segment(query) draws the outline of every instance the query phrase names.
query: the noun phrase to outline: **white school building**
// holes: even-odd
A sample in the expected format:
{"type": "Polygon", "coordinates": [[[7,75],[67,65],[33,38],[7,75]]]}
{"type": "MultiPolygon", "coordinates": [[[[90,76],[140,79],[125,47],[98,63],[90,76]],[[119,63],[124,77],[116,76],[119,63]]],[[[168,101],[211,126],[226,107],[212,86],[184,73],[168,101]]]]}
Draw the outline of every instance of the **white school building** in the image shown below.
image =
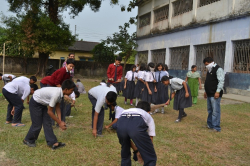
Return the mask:
{"type": "Polygon", "coordinates": [[[159,62],[168,64],[170,70],[190,70],[192,65],[197,65],[198,70],[202,71],[202,78],[204,79],[206,74],[206,70],[202,60],[209,55],[214,58],[215,62],[221,66],[226,72],[235,73],[247,73],[250,77],[250,0],[138,0],[137,4],[138,8],[137,36],[138,52],[136,59],[136,63],[146,63],[150,62],[159,63],[159,62]]]}

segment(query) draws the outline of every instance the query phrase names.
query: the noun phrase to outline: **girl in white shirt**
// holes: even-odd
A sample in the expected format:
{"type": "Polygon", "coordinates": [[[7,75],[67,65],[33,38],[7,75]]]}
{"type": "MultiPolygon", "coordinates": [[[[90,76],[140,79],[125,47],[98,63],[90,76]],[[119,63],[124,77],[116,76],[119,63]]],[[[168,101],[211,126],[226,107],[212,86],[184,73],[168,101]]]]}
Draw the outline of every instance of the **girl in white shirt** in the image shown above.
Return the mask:
{"type": "Polygon", "coordinates": [[[146,69],[146,65],[142,63],[140,66],[140,70],[138,72],[138,76],[137,80],[138,79],[137,83],[135,87],[134,96],[136,99],[136,107],[139,101],[139,99],[142,99],[142,93],[145,83],[145,77],[146,69]]]}
{"type": "Polygon", "coordinates": [[[154,73],[155,68],[155,64],[151,62],[148,65],[148,70],[145,74],[145,82],[144,89],[142,93],[142,101],[146,101],[150,103],[151,105],[151,103],[155,103],[156,101],[156,90],[155,92],[156,88],[155,83],[156,83],[155,76],[155,71],[154,73]]]}
{"type": "Polygon", "coordinates": [[[135,82],[136,78],[137,78],[136,67],[137,66],[133,65],[131,66],[131,70],[126,73],[124,85],[123,95],[125,98],[125,99],[124,103],[127,104],[127,99],[130,99],[130,105],[133,106],[133,100],[135,97],[134,98],[135,82]]]}

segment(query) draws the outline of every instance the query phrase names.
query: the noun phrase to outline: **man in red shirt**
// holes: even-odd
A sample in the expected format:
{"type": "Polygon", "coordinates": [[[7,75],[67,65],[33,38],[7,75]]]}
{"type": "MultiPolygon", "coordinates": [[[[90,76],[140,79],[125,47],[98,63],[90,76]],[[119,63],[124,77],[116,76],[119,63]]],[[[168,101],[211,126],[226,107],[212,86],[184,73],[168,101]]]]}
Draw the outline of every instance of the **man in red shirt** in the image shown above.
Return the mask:
{"type": "Polygon", "coordinates": [[[55,87],[61,87],[61,86],[63,82],[64,81],[68,79],[70,79],[70,72],[74,67],[74,63],[75,63],[74,59],[68,59],[66,63],[68,64],[66,66],[59,69],[54,72],[51,76],[47,76],[42,79],[40,83],[41,88],[44,87],[50,86],[55,87]]]}
{"type": "Polygon", "coordinates": [[[108,84],[113,84],[114,87],[115,85],[118,94],[119,96],[119,92],[121,89],[119,88],[120,86],[121,79],[123,71],[123,67],[120,65],[122,60],[122,58],[118,56],[117,55],[115,62],[115,63],[110,64],[107,70],[108,84]]]}

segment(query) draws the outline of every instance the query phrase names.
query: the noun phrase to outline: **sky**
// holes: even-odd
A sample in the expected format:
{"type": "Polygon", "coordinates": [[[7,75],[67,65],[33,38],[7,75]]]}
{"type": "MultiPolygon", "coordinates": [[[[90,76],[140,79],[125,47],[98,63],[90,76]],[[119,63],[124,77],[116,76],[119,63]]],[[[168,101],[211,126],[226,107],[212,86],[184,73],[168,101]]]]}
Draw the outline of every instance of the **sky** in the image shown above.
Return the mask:
{"type": "MultiPolygon", "coordinates": [[[[110,6],[110,0],[104,0],[102,3],[101,7],[98,12],[94,12],[88,7],[90,6],[85,6],[85,7],[81,13],[73,19],[68,15],[69,11],[64,12],[63,14],[63,18],[64,22],[70,25],[70,29],[74,35],[75,33],[75,25],[76,27],[76,34],[78,34],[78,39],[80,40],[98,42],[107,38],[107,36],[112,36],[112,34],[119,31],[119,27],[120,25],[124,25],[125,22],[128,22],[130,17],[136,17],[137,13],[137,8],[133,9],[132,12],[121,12],[120,5],[124,5],[128,5],[129,1],[130,0],[120,0],[120,4],[114,6],[110,6]]],[[[8,11],[9,7],[7,0],[0,0],[1,5],[0,6],[0,12],[7,16],[10,15],[14,15],[13,13],[8,11]]],[[[136,27],[135,25],[131,25],[129,32],[131,34],[136,31],[136,27]]]]}

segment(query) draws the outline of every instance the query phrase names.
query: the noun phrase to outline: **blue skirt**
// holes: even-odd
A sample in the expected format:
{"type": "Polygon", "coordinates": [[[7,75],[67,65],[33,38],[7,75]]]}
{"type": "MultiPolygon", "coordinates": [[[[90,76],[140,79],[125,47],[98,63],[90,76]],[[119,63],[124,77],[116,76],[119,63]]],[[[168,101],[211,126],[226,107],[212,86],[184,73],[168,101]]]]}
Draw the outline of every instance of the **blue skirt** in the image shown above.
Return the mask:
{"type": "Polygon", "coordinates": [[[157,91],[156,102],[155,104],[161,104],[165,103],[169,100],[168,87],[169,86],[165,86],[163,83],[159,82],[156,84],[157,91]]]}
{"type": "Polygon", "coordinates": [[[123,96],[128,99],[132,99],[136,98],[134,97],[135,83],[134,81],[127,81],[126,85],[126,89],[123,90],[123,96]]]}
{"type": "Polygon", "coordinates": [[[136,84],[134,94],[134,98],[138,98],[141,99],[142,97],[142,91],[144,87],[144,83],[139,80],[138,80],[136,84]]]}
{"type": "Polygon", "coordinates": [[[174,104],[173,108],[174,110],[178,110],[190,107],[192,106],[192,98],[190,89],[188,85],[187,84],[187,88],[189,93],[189,97],[187,99],[185,96],[185,89],[184,87],[181,89],[177,91],[176,92],[174,99],[174,104]]]}
{"type": "Polygon", "coordinates": [[[149,88],[151,90],[152,94],[151,96],[148,92],[148,90],[146,86],[147,85],[144,85],[144,89],[142,93],[142,97],[141,100],[143,101],[147,101],[147,102],[155,104],[156,100],[157,93],[154,92],[154,87],[155,87],[153,82],[148,82],[149,88]]]}

